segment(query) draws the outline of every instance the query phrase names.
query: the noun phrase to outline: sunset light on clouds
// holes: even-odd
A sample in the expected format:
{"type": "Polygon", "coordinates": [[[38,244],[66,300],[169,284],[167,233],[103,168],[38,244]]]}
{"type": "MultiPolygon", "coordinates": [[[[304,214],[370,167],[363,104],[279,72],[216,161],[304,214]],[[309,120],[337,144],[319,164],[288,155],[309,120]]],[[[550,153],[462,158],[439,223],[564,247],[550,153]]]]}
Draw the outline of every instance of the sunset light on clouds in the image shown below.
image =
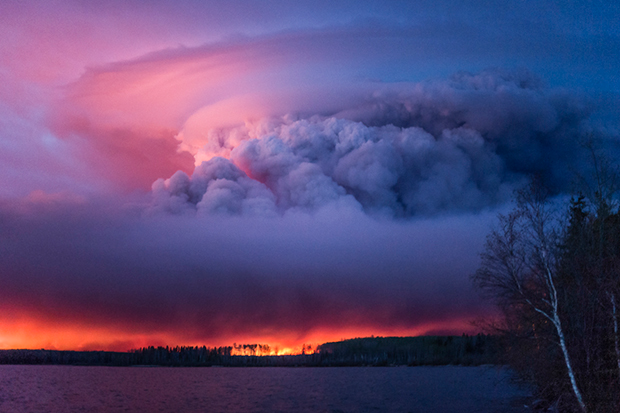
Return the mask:
{"type": "Polygon", "coordinates": [[[366,335],[462,334],[479,331],[470,321],[494,314],[469,285],[485,238],[498,213],[509,209],[512,191],[536,173],[558,197],[570,194],[574,177],[586,162],[581,144],[588,135],[613,158],[619,154],[620,68],[619,7],[611,2],[570,2],[563,8],[552,2],[422,2],[174,1],[36,2],[9,0],[0,5],[0,287],[0,348],[127,349],[150,345],[226,345],[236,342],[266,343],[283,348],[366,335]]]}

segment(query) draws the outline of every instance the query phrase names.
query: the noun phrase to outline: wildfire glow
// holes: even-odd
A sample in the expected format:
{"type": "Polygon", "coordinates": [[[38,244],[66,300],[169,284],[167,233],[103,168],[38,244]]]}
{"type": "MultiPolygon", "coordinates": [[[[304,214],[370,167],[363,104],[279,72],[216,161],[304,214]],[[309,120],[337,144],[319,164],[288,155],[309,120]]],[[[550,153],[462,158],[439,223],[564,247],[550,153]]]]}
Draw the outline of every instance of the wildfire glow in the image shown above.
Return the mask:
{"type": "Polygon", "coordinates": [[[476,331],[466,320],[452,320],[444,324],[424,326],[416,330],[397,329],[347,328],[335,329],[311,333],[302,338],[291,337],[282,339],[272,336],[255,337],[240,336],[221,337],[216,340],[205,340],[186,338],[186,332],[147,332],[139,333],[107,327],[103,327],[86,324],[75,325],[54,323],[49,320],[39,320],[33,318],[21,317],[15,319],[0,319],[0,349],[29,349],[84,350],[126,351],[149,346],[203,346],[214,347],[233,346],[232,355],[290,355],[314,352],[320,344],[358,337],[381,336],[412,336],[438,333],[459,335],[463,333],[471,334],[476,331]]]}

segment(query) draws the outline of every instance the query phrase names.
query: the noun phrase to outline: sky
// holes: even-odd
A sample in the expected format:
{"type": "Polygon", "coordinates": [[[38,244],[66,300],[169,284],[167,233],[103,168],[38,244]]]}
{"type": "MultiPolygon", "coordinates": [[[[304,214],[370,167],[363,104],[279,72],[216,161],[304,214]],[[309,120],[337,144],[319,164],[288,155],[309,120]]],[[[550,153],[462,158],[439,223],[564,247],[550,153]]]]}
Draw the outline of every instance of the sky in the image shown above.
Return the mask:
{"type": "Polygon", "coordinates": [[[100,349],[123,350],[149,345],[230,345],[234,343],[263,343],[293,352],[302,345],[362,336],[476,333],[479,329],[472,321],[494,316],[494,309],[472,289],[469,277],[476,270],[487,233],[493,228],[498,213],[509,211],[513,192],[535,174],[560,198],[574,191],[574,177],[587,172],[586,139],[612,160],[620,156],[620,5],[609,1],[460,1],[192,1],[6,1],[0,7],[0,348],[100,349]]]}

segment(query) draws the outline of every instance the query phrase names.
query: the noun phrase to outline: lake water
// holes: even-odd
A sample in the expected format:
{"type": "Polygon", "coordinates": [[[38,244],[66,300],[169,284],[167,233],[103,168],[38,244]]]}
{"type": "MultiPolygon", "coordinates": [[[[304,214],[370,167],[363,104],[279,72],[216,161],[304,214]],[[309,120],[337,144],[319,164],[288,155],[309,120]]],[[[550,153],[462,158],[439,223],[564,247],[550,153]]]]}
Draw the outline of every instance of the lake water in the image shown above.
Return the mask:
{"type": "Polygon", "coordinates": [[[510,383],[510,372],[506,369],[491,367],[462,367],[452,366],[430,367],[270,368],[217,368],[112,367],[45,366],[0,365],[0,412],[7,412],[282,412],[525,412],[522,399],[528,393],[510,383]]]}

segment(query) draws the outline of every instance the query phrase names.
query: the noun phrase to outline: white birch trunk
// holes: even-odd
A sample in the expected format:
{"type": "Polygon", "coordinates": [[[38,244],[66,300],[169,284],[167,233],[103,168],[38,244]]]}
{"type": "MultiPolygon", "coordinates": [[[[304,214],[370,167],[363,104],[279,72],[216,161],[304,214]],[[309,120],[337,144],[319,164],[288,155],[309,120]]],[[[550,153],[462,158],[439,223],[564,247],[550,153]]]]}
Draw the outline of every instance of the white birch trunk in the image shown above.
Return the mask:
{"type": "Polygon", "coordinates": [[[566,346],[565,337],[562,329],[560,320],[556,310],[554,308],[554,322],[563,354],[568,372],[573,392],[579,404],[582,411],[585,412],[587,411],[586,407],[583,401],[583,398],[579,389],[577,385],[575,375],[571,364],[569,355],[568,350],[566,346]]]}
{"type": "Polygon", "coordinates": [[[535,310],[547,318],[555,327],[559,342],[564,358],[569,378],[573,392],[581,409],[584,413],[588,411],[583,401],[582,395],[577,384],[575,374],[572,367],[568,350],[566,345],[566,341],[559,316],[558,307],[558,300],[557,293],[551,271],[545,262],[546,272],[546,277],[547,287],[549,288],[550,300],[547,302],[550,306],[551,315],[548,311],[543,310],[526,298],[525,301],[535,310]]]}
{"type": "Polygon", "coordinates": [[[568,351],[564,334],[559,316],[559,301],[557,291],[554,280],[554,274],[549,263],[547,253],[545,246],[544,237],[543,239],[541,253],[542,262],[545,270],[546,280],[547,286],[549,290],[551,308],[553,317],[548,317],[555,326],[559,341],[563,354],[573,392],[578,402],[581,409],[584,413],[587,411],[581,392],[578,387],[568,351]]]}

